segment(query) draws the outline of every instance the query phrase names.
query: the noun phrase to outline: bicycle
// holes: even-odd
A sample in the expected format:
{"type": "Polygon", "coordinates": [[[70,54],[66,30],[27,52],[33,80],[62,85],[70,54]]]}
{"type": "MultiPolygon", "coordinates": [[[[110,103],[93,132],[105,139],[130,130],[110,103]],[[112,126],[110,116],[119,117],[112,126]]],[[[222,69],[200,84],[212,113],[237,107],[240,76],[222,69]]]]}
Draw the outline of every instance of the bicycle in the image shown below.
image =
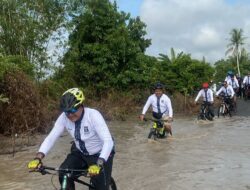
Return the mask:
{"type": "Polygon", "coordinates": [[[207,102],[203,102],[200,107],[200,109],[197,119],[200,120],[207,120],[212,121],[213,119],[213,115],[209,109],[209,103],[207,102]]]}
{"type": "MultiPolygon", "coordinates": [[[[168,120],[157,119],[145,118],[144,117],[144,121],[149,121],[147,120],[153,121],[153,125],[151,126],[150,131],[148,135],[148,139],[154,138],[152,139],[156,140],[157,138],[160,139],[165,138],[166,136],[166,132],[167,134],[166,128],[164,126],[164,122],[168,122],[168,120]]],[[[172,136],[171,130],[170,133],[172,136]]]]}
{"type": "Polygon", "coordinates": [[[244,100],[246,101],[250,99],[250,85],[247,85],[244,90],[244,100]]]}
{"type": "MultiPolygon", "coordinates": [[[[83,185],[88,187],[89,189],[90,190],[95,190],[95,188],[91,181],[91,177],[88,175],[88,171],[86,170],[68,169],[63,169],[51,167],[46,166],[42,166],[42,167],[34,171],[30,171],[33,172],[39,172],[43,175],[49,174],[53,176],[58,174],[59,171],[64,173],[63,180],[60,190],[67,190],[67,186],[68,178],[73,178],[74,182],[76,182],[83,185]],[[78,179],[78,178],[82,176],[86,178],[90,178],[89,182],[88,182],[78,179]],[[58,173],[53,173],[49,171],[54,171],[58,173]],[[74,172],[77,172],[77,174],[74,174],[74,172]]],[[[109,190],[117,190],[117,187],[114,178],[111,176],[109,187],[109,190]]],[[[55,189],[57,189],[54,185],[51,179],[52,185],[53,185],[55,189]]]]}
{"type": "Polygon", "coordinates": [[[230,97],[231,96],[221,96],[221,100],[222,100],[218,109],[218,117],[220,117],[220,115],[224,116],[224,117],[228,115],[231,117],[232,117],[233,106],[231,102],[232,101],[230,97]]]}

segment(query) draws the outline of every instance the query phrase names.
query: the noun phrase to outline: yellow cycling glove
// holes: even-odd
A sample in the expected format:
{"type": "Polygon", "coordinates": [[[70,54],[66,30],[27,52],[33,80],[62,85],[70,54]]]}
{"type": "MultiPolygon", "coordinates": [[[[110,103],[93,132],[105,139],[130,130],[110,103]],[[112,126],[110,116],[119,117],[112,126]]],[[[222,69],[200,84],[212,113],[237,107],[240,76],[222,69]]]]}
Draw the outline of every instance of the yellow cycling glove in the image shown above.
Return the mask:
{"type": "Polygon", "coordinates": [[[101,167],[97,165],[91,165],[90,167],[89,165],[88,172],[90,176],[93,176],[98,175],[100,173],[101,167]]]}
{"type": "Polygon", "coordinates": [[[40,166],[42,164],[40,159],[36,158],[34,159],[28,163],[28,169],[38,169],[40,166]]]}
{"type": "Polygon", "coordinates": [[[99,157],[97,161],[97,164],[89,166],[88,170],[88,174],[91,176],[94,176],[99,174],[102,169],[104,165],[105,161],[104,159],[99,157]]]}

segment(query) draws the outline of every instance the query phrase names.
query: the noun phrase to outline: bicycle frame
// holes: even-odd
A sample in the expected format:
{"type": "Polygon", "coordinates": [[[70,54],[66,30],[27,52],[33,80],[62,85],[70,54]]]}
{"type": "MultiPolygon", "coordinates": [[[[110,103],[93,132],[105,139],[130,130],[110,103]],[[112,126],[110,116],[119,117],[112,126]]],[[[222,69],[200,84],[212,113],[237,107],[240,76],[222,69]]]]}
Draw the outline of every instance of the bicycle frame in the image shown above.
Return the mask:
{"type": "Polygon", "coordinates": [[[250,85],[247,85],[244,90],[244,99],[247,100],[250,98],[250,85]]]}
{"type": "Polygon", "coordinates": [[[166,131],[164,125],[163,121],[164,122],[168,122],[168,120],[155,119],[145,118],[144,119],[145,121],[149,120],[153,122],[153,124],[151,128],[149,133],[148,138],[149,139],[153,137],[154,141],[155,140],[158,138],[164,138],[166,135],[166,131]]]}
{"type": "MultiPolygon", "coordinates": [[[[80,172],[79,174],[79,178],[80,176],[89,177],[88,174],[87,170],[68,169],[63,169],[50,167],[46,166],[42,166],[38,171],[39,172],[43,175],[48,174],[56,175],[55,174],[48,171],[49,170],[55,171],[57,172],[61,171],[65,172],[64,176],[63,177],[63,181],[61,186],[61,190],[67,190],[67,186],[68,178],[74,176],[73,172],[80,172]]],[[[94,186],[91,184],[79,179],[74,179],[74,181],[78,183],[86,186],[90,188],[94,189],[94,186]]]]}
{"type": "MultiPolygon", "coordinates": [[[[61,171],[65,172],[64,176],[63,177],[63,181],[61,186],[61,190],[67,190],[67,186],[68,178],[70,177],[78,177],[83,176],[87,178],[90,178],[90,176],[88,176],[88,171],[86,170],[68,169],[63,169],[51,167],[45,166],[43,166],[37,170],[36,171],[41,173],[42,175],[49,174],[53,175],[57,174],[58,175],[58,172],[61,171]],[[52,173],[47,170],[51,170],[57,172],[57,173],[52,173]],[[79,174],[75,175],[74,174],[73,172],[79,172],[79,174]]],[[[75,178],[73,181],[88,187],[89,189],[94,190],[95,188],[92,184],[85,181],[81,180],[77,178],[75,178]]],[[[111,178],[110,185],[111,189],[109,190],[117,190],[117,188],[114,180],[112,176],[111,178]]]]}
{"type": "Polygon", "coordinates": [[[211,112],[210,114],[208,107],[209,105],[210,104],[206,102],[202,102],[200,107],[200,111],[198,115],[198,121],[199,119],[206,120],[212,120],[212,116],[210,116],[211,112]]]}
{"type": "Polygon", "coordinates": [[[226,96],[222,96],[222,101],[218,110],[218,118],[220,115],[221,114],[225,117],[228,113],[230,117],[232,116],[230,108],[230,104],[226,100],[230,98],[226,96]]]}

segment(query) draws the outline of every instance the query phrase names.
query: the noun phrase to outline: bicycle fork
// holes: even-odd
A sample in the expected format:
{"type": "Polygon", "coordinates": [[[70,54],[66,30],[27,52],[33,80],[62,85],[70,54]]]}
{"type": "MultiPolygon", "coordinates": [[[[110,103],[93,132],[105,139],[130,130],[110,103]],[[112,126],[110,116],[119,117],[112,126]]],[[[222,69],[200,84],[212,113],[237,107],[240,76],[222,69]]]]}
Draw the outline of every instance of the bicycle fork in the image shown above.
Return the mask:
{"type": "Polygon", "coordinates": [[[68,177],[66,173],[63,177],[63,182],[62,183],[61,190],[67,190],[67,185],[68,177]]]}

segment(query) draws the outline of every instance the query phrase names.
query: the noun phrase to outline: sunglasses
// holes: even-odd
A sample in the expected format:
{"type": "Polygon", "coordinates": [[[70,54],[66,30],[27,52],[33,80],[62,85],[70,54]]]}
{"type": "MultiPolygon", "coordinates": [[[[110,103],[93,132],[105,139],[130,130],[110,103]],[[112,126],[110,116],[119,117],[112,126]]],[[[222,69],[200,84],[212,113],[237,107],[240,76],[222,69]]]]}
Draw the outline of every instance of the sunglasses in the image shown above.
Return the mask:
{"type": "Polygon", "coordinates": [[[65,111],[63,112],[67,115],[68,115],[76,113],[78,110],[78,108],[72,108],[71,110],[65,111]]]}

